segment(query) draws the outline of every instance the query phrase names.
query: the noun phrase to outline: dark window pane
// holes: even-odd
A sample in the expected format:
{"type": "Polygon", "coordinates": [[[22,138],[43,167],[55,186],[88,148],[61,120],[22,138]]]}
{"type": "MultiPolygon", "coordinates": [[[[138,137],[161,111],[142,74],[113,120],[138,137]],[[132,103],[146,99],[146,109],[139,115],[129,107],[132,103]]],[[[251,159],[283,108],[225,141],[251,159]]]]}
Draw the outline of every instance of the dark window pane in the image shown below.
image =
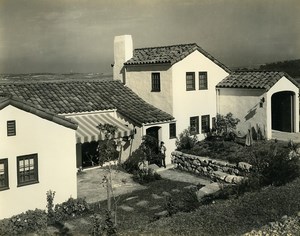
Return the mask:
{"type": "Polygon", "coordinates": [[[152,73],[152,91],[159,92],[160,90],[160,73],[152,73]]]}
{"type": "Polygon", "coordinates": [[[191,134],[199,134],[199,117],[197,116],[195,117],[191,117],[190,120],[190,130],[191,134]]]}
{"type": "Polygon", "coordinates": [[[15,120],[10,120],[12,121],[7,121],[7,136],[15,136],[16,134],[16,124],[15,120]]]}
{"type": "Polygon", "coordinates": [[[199,72],[199,89],[202,90],[208,89],[207,73],[208,72],[199,72]]]}
{"type": "Polygon", "coordinates": [[[170,140],[172,138],[176,138],[176,123],[172,123],[170,124],[169,125],[169,134],[170,140]]]}
{"type": "Polygon", "coordinates": [[[209,131],[210,127],[210,116],[208,115],[203,115],[205,116],[201,116],[201,133],[205,133],[209,131]]]}
{"type": "Polygon", "coordinates": [[[8,173],[8,159],[1,159],[0,162],[0,191],[5,190],[9,188],[8,173]]]}
{"type": "Polygon", "coordinates": [[[33,154],[31,155],[26,155],[17,157],[17,161],[18,179],[18,186],[21,186],[36,183],[38,182],[38,163],[37,154],[33,154]]]}
{"type": "Polygon", "coordinates": [[[187,72],[186,75],[186,90],[189,91],[191,90],[195,90],[195,73],[193,72],[187,72]]]}

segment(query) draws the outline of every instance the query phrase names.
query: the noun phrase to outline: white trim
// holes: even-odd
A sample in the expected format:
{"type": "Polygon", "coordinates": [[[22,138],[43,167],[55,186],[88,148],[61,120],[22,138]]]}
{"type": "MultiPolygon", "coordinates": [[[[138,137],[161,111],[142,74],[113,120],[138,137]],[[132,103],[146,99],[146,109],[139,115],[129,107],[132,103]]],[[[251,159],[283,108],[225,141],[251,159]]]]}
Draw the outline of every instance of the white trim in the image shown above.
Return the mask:
{"type": "Polygon", "coordinates": [[[84,115],[95,114],[102,113],[115,112],[118,110],[116,109],[109,109],[107,110],[100,110],[85,112],[69,113],[62,113],[58,114],[69,118],[73,116],[84,115]]]}

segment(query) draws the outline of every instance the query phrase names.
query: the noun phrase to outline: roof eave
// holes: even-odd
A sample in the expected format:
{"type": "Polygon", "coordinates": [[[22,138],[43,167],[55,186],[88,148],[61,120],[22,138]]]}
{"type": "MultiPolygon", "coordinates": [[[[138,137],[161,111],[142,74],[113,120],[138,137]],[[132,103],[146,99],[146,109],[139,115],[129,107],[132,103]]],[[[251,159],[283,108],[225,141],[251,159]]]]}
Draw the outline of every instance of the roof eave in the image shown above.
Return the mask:
{"type": "Polygon", "coordinates": [[[0,106],[0,110],[4,108],[9,105],[11,105],[19,109],[32,114],[36,115],[41,118],[48,120],[63,126],[71,129],[76,130],[78,126],[76,123],[71,121],[71,120],[56,114],[43,110],[33,106],[32,105],[21,100],[16,98],[10,97],[1,102],[0,106]]]}

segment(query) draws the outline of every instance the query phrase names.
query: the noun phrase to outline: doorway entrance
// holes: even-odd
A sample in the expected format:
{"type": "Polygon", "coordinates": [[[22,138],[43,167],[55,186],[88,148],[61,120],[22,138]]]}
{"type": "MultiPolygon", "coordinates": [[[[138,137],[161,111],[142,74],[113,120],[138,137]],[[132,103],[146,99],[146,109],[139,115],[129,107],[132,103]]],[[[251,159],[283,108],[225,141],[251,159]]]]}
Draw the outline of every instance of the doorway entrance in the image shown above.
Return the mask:
{"type": "Polygon", "coordinates": [[[282,92],[279,92],[272,95],[271,102],[272,124],[272,129],[275,130],[286,132],[294,132],[295,128],[294,123],[294,113],[295,115],[294,106],[294,96],[295,96],[294,92],[286,91],[282,92]]]}

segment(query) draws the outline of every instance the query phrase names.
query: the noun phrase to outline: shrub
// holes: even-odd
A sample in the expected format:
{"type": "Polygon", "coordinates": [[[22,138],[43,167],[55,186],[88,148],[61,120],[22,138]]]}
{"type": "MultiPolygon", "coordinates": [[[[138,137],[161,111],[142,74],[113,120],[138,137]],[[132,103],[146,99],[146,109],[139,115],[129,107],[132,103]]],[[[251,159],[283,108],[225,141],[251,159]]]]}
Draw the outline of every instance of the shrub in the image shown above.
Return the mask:
{"type": "Polygon", "coordinates": [[[168,216],[171,216],[178,212],[190,212],[196,210],[200,205],[196,193],[196,189],[188,189],[184,191],[176,194],[181,195],[176,197],[170,196],[166,197],[165,207],[165,211],[166,209],[168,213],[168,216]]]}
{"type": "Polygon", "coordinates": [[[85,200],[85,199],[78,198],[78,199],[69,198],[67,201],[60,204],[55,205],[54,212],[54,217],[55,221],[60,221],[65,220],[78,216],[85,214],[83,213],[87,213],[90,211],[88,203],[85,200]]]}
{"type": "Polygon", "coordinates": [[[55,195],[55,191],[50,190],[46,192],[47,200],[47,213],[48,219],[51,223],[53,221],[54,215],[54,203],[53,203],[55,195]]]}
{"type": "Polygon", "coordinates": [[[35,232],[39,231],[40,232],[46,229],[47,227],[47,216],[46,212],[42,210],[37,209],[35,210],[29,210],[24,213],[19,214],[12,217],[11,218],[0,221],[0,235],[17,235],[35,232]]]}
{"type": "Polygon", "coordinates": [[[190,128],[186,129],[181,133],[180,132],[178,139],[177,137],[176,144],[177,150],[189,150],[193,148],[198,141],[197,136],[190,133],[190,128]]]}
{"type": "Polygon", "coordinates": [[[132,173],[133,173],[139,170],[139,163],[144,161],[148,161],[151,164],[156,164],[160,166],[161,164],[161,155],[158,151],[158,140],[148,135],[144,135],[146,136],[143,136],[143,141],[137,150],[135,150],[129,158],[123,163],[123,167],[127,172],[132,173]]]}
{"type": "Polygon", "coordinates": [[[131,155],[122,165],[123,169],[130,173],[134,173],[134,172],[139,170],[139,164],[144,158],[144,154],[141,148],[136,149],[131,155]]]}
{"type": "Polygon", "coordinates": [[[133,180],[141,184],[145,184],[151,182],[162,179],[160,175],[152,170],[153,169],[146,169],[144,170],[138,170],[133,173],[133,180]]]}
{"type": "Polygon", "coordinates": [[[237,118],[234,118],[232,113],[229,113],[225,115],[217,114],[215,126],[216,132],[217,135],[222,137],[226,140],[227,139],[231,140],[235,137],[233,135],[235,132],[237,124],[241,121],[237,118]]]}
{"type": "Polygon", "coordinates": [[[93,214],[91,217],[92,226],[91,227],[89,231],[89,234],[93,236],[98,236],[102,235],[103,230],[102,228],[101,217],[99,215],[93,214]]]}

